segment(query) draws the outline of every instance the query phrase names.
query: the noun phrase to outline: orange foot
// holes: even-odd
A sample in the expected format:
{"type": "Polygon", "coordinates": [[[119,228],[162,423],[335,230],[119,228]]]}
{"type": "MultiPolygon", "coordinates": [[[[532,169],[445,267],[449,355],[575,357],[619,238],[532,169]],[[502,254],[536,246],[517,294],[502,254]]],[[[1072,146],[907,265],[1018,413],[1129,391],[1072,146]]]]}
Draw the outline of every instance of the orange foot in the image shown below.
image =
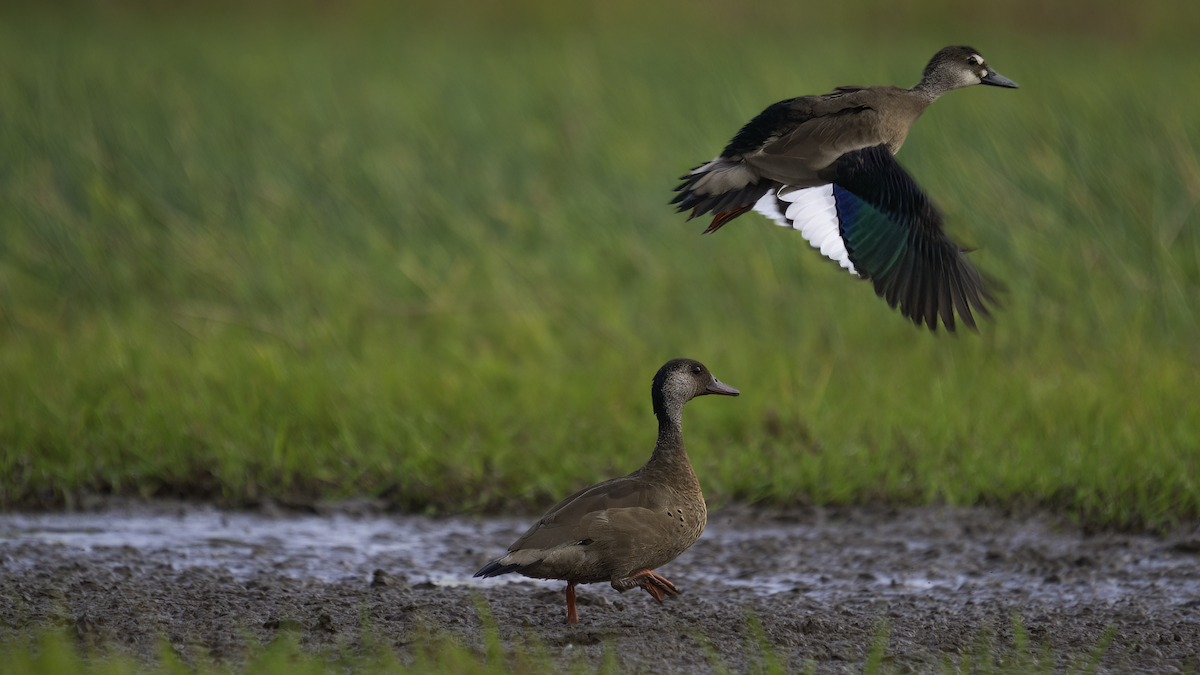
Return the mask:
{"type": "Polygon", "coordinates": [[[670,581],[648,569],[643,569],[632,574],[628,577],[611,581],[612,587],[622,593],[636,587],[642,587],[656,600],[661,603],[667,595],[678,595],[682,592],[670,581]]]}

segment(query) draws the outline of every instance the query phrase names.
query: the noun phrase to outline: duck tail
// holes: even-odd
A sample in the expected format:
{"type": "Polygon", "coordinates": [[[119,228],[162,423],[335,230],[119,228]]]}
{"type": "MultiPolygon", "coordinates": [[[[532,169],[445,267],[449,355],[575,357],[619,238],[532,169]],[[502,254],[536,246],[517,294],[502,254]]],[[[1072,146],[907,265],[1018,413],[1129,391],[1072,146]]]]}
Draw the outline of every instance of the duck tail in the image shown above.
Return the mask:
{"type": "Polygon", "coordinates": [[[475,577],[493,577],[517,571],[524,565],[516,564],[502,564],[498,561],[491,561],[472,576],[475,577]]]}
{"type": "Polygon", "coordinates": [[[679,193],[670,203],[677,206],[677,212],[690,211],[688,220],[712,212],[715,218],[704,233],[713,232],[731,220],[753,208],[754,204],[771,189],[778,186],[773,181],[761,180],[741,162],[722,157],[699,166],[680,178],[685,181],[674,190],[679,193]]]}

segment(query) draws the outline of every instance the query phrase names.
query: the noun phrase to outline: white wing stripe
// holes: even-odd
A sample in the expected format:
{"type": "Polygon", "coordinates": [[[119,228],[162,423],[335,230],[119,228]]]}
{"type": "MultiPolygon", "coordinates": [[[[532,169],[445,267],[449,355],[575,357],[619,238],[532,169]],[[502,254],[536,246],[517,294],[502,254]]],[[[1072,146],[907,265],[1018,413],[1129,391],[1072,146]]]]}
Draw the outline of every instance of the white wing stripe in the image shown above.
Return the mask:
{"type": "Polygon", "coordinates": [[[758,200],[753,209],[773,220],[776,224],[786,227],[791,227],[791,223],[787,220],[785,216],[779,209],[776,200],[775,192],[773,189],[768,191],[765,195],[758,200]]]}
{"type": "Polygon", "coordinates": [[[832,185],[826,185],[795,190],[785,190],[783,195],[777,197],[776,190],[771,190],[756,203],[754,209],[770,218],[778,224],[798,230],[813,247],[819,249],[823,255],[833,260],[853,274],[857,274],[841,238],[835,198],[832,185]],[[781,212],[780,202],[787,202],[785,211],[781,212]]]}

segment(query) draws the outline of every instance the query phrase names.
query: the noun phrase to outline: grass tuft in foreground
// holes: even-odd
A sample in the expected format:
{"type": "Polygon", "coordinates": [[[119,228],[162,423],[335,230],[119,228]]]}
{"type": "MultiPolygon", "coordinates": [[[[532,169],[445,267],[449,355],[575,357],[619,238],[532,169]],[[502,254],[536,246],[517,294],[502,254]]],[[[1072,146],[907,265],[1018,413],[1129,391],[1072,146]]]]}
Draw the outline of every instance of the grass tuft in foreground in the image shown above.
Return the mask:
{"type": "MultiPolygon", "coordinates": [[[[483,650],[472,649],[451,636],[424,632],[419,628],[403,654],[386,645],[367,643],[361,653],[317,654],[305,650],[293,635],[285,630],[278,639],[249,653],[242,664],[220,664],[207,661],[185,663],[174,649],[164,644],[158,664],[146,664],[97,644],[82,646],[65,632],[49,631],[28,642],[8,635],[0,644],[1,671],[31,675],[138,675],[212,674],[315,675],[330,673],[445,673],[468,674],[569,672],[609,675],[624,671],[610,647],[596,663],[582,658],[552,657],[538,641],[505,645],[483,601],[476,604],[484,621],[483,650]]],[[[1076,654],[1053,653],[1046,642],[1035,652],[1018,613],[1012,619],[1013,645],[1002,645],[987,631],[981,632],[972,651],[956,658],[948,655],[942,658],[941,671],[948,674],[984,672],[1000,674],[1067,672],[1084,674],[1095,673],[1116,633],[1116,626],[1110,626],[1095,644],[1076,654]]],[[[772,645],[756,616],[748,610],[743,631],[746,640],[744,666],[735,667],[720,656],[708,637],[697,633],[696,640],[705,650],[714,674],[742,673],[772,675],[793,672],[816,673],[818,663],[802,654],[793,654],[772,645]]],[[[929,665],[901,663],[887,653],[891,625],[881,618],[869,644],[863,646],[864,661],[851,666],[864,675],[883,675],[929,665]]]]}

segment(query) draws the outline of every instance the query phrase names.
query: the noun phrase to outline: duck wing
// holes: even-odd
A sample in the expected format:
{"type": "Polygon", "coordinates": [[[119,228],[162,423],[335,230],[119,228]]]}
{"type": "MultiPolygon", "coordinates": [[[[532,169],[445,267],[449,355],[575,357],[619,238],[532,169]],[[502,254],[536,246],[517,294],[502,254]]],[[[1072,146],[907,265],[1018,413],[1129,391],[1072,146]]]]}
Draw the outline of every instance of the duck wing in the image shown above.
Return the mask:
{"type": "Polygon", "coordinates": [[[996,301],[990,289],[995,284],[979,273],[967,260],[962,249],[945,235],[942,216],[908,173],[896,161],[885,144],[845,153],[819,174],[829,184],[798,190],[774,190],[760,199],[755,208],[782,225],[799,230],[809,242],[849,271],[873,282],[876,293],[907,318],[936,331],[939,315],[948,332],[955,329],[955,312],[966,326],[976,329],[973,311],[988,317],[987,303],[996,301]]]}
{"type": "Polygon", "coordinates": [[[744,159],[758,174],[794,189],[817,186],[827,181],[820,176],[821,172],[847,153],[885,142],[880,114],[863,94],[867,90],[856,88],[841,88],[836,92],[820,96],[801,97],[793,102],[793,107],[802,112],[803,121],[765,143],[757,150],[745,154],[744,159]]]}
{"type": "MultiPolygon", "coordinates": [[[[530,549],[546,549],[604,535],[602,522],[613,522],[614,512],[636,510],[638,515],[653,519],[651,514],[662,513],[665,521],[666,501],[660,490],[644,480],[631,476],[625,476],[590,486],[564,499],[549,511],[509,548],[510,551],[530,549]]],[[[630,527],[634,523],[623,516],[619,519],[630,527]]]]}
{"type": "Polygon", "coordinates": [[[608,580],[615,574],[628,573],[659,542],[668,540],[677,528],[677,521],[667,514],[667,497],[660,488],[633,475],[606,481],[586,488],[562,500],[509,547],[509,553],[481,569],[475,576],[494,576],[512,571],[543,578],[571,579],[582,582],[608,580]]]}

